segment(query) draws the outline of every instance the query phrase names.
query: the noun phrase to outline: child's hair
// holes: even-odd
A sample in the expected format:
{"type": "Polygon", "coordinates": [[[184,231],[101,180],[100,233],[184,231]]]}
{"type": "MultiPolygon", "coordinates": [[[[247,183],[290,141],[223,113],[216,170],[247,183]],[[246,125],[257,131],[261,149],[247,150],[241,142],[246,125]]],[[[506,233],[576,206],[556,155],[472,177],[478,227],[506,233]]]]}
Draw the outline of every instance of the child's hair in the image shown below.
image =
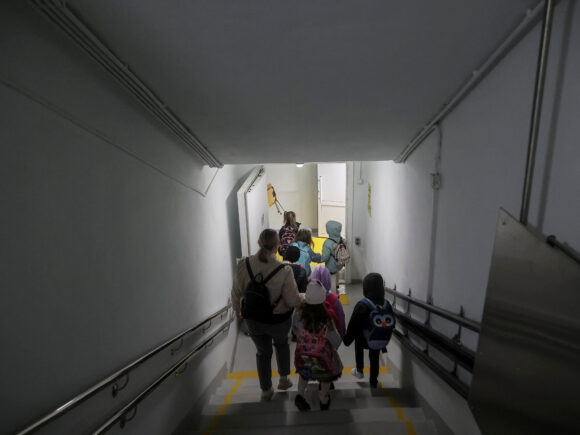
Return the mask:
{"type": "Polygon", "coordinates": [[[384,304],[385,295],[384,282],[382,275],[375,272],[373,272],[366,275],[363,280],[363,295],[367,298],[374,302],[375,304],[382,305],[384,304]]]}
{"type": "Polygon", "coordinates": [[[323,265],[319,265],[314,268],[311,275],[311,279],[320,281],[323,286],[327,292],[330,290],[331,284],[331,278],[329,270],[323,265]]]}
{"type": "Polygon", "coordinates": [[[268,260],[268,255],[278,246],[280,242],[278,234],[275,230],[270,229],[266,229],[261,232],[258,240],[258,244],[260,248],[258,252],[258,257],[260,261],[266,263],[268,260]]]}
{"type": "Polygon", "coordinates": [[[303,228],[303,229],[298,230],[294,240],[296,242],[300,242],[300,241],[305,243],[312,248],[314,247],[314,243],[312,239],[312,235],[310,230],[308,229],[303,228]]]}
{"type": "Polygon", "coordinates": [[[324,304],[318,304],[314,305],[303,303],[300,310],[300,318],[303,326],[308,332],[316,333],[323,329],[326,326],[332,329],[332,323],[331,318],[324,304]]]}
{"type": "Polygon", "coordinates": [[[295,212],[291,211],[285,211],[283,216],[285,225],[294,226],[296,226],[296,216],[295,212]]]}

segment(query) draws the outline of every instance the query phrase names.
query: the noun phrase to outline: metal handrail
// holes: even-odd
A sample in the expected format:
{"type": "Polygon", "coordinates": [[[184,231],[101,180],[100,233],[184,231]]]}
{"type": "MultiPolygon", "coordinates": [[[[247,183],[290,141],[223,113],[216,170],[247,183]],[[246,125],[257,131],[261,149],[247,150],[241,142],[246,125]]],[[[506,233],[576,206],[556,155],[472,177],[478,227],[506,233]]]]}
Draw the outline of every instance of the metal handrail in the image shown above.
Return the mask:
{"type": "Polygon", "coordinates": [[[403,328],[403,332],[395,329],[394,334],[399,340],[406,347],[463,397],[467,398],[469,391],[469,386],[460,380],[457,376],[457,364],[472,373],[475,360],[475,352],[463,346],[460,340],[461,327],[465,327],[478,333],[481,331],[481,324],[477,322],[409,296],[400,293],[393,289],[385,288],[386,292],[394,297],[393,306],[397,297],[411,304],[421,307],[429,312],[454,322],[459,325],[459,331],[455,337],[450,338],[437,331],[429,325],[429,321],[423,323],[413,318],[409,310],[402,312],[394,307],[394,313],[403,328]],[[446,370],[443,366],[430,356],[427,350],[430,346],[436,349],[454,362],[455,366],[452,371],[446,370]],[[428,347],[424,349],[417,347],[409,337],[409,332],[425,341],[428,347]]]}
{"type": "Polygon", "coordinates": [[[401,324],[410,332],[424,340],[440,352],[444,354],[449,358],[455,361],[464,368],[472,372],[475,360],[475,352],[464,346],[458,341],[448,337],[429,326],[425,325],[414,319],[409,315],[398,310],[394,310],[395,315],[401,324]]]}
{"type": "Polygon", "coordinates": [[[187,335],[201,328],[218,316],[223,317],[223,313],[226,313],[232,306],[230,301],[226,306],[209,316],[204,320],[193,327],[186,330],[138,358],[126,366],[118,370],[106,378],[73,398],[19,432],[15,435],[23,435],[31,433],[58,417],[64,414],[72,409],[118,379],[124,376],[131,371],[160,352],[187,335]]]}
{"type": "Polygon", "coordinates": [[[385,292],[422,308],[434,314],[452,321],[458,324],[478,333],[481,331],[481,324],[475,321],[458,315],[454,313],[432,305],[415,298],[406,295],[386,287],[385,292]]]}
{"type": "Polygon", "coordinates": [[[234,317],[230,317],[227,323],[215,332],[202,343],[190,352],[178,362],[165,372],[146,388],[134,399],[118,411],[92,434],[97,435],[104,433],[113,426],[116,422],[120,421],[122,427],[129,421],[134,418],[137,411],[137,405],[153,392],[160,384],[173,374],[178,375],[185,371],[177,372],[180,367],[187,364],[195,355],[206,347],[211,345],[219,334],[226,333],[229,329],[234,317]],[[133,415],[129,418],[125,417],[133,410],[133,415]]]}
{"type": "Polygon", "coordinates": [[[423,350],[414,345],[410,339],[398,330],[394,330],[394,334],[399,340],[403,344],[418,358],[430,368],[450,386],[463,397],[467,399],[469,392],[469,387],[464,383],[452,372],[450,372],[445,369],[432,358],[423,350]]]}
{"type": "Polygon", "coordinates": [[[555,235],[551,235],[547,237],[546,242],[552,247],[557,248],[563,252],[565,254],[578,263],[580,263],[580,256],[578,255],[570,248],[558,241],[555,235]]]}

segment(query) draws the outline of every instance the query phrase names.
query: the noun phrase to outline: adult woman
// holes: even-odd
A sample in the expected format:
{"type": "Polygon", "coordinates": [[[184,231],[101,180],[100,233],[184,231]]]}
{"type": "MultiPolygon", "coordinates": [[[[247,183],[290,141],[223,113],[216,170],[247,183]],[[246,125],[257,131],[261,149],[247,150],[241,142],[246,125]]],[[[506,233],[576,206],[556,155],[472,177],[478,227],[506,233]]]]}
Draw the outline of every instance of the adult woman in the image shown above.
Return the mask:
{"type": "MultiPolygon", "coordinates": [[[[291,316],[294,308],[300,305],[303,299],[300,295],[290,266],[284,265],[277,260],[275,255],[279,246],[279,238],[275,230],[267,229],[260,234],[258,242],[260,248],[257,254],[250,256],[238,264],[231,293],[233,307],[238,316],[242,318],[242,302],[252,282],[264,282],[269,296],[269,302],[272,307],[271,312],[264,312],[263,320],[257,320],[260,316],[252,316],[245,319],[248,327],[249,333],[257,349],[256,358],[258,375],[262,392],[262,401],[270,401],[273,395],[271,375],[272,341],[275,350],[280,378],[278,389],[285,390],[291,387],[292,383],[288,378],[290,371],[290,352],[288,340],[288,336],[291,326],[291,316]]],[[[245,303],[246,313],[251,311],[245,303]]]]}

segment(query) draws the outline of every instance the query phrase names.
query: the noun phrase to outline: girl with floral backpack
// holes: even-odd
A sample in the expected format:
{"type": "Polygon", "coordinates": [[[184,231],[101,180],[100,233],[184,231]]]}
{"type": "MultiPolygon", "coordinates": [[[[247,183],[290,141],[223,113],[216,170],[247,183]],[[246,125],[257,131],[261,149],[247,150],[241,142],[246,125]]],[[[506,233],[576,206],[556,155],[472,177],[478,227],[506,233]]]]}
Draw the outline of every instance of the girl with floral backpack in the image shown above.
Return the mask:
{"type": "Polygon", "coordinates": [[[330,316],[325,307],[326,290],[319,280],[311,280],[306,290],[305,301],[296,315],[298,319],[294,322],[293,329],[297,337],[297,341],[294,361],[296,370],[299,375],[298,388],[298,393],[295,398],[295,405],[301,411],[309,411],[311,407],[305,398],[305,391],[309,380],[319,381],[319,398],[321,410],[328,410],[331,402],[329,393],[331,382],[339,378],[342,372],[343,366],[337,351],[342,341],[330,316]]]}
{"type": "Polygon", "coordinates": [[[280,244],[278,252],[285,260],[285,253],[288,247],[293,243],[300,226],[300,223],[296,221],[296,216],[295,212],[291,211],[284,211],[284,225],[280,228],[279,233],[280,244]]]}

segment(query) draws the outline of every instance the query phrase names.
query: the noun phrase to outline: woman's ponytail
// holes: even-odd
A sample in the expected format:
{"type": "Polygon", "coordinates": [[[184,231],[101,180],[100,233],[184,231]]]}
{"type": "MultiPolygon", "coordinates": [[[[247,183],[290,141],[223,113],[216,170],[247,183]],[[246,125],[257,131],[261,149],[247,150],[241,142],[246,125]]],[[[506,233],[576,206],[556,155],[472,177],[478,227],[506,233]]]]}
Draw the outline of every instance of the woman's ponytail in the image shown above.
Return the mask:
{"type": "Polygon", "coordinates": [[[268,257],[272,254],[279,244],[279,237],[276,231],[271,229],[264,229],[260,235],[258,240],[258,244],[260,248],[258,252],[258,257],[260,261],[265,263],[268,261],[268,257]]]}

